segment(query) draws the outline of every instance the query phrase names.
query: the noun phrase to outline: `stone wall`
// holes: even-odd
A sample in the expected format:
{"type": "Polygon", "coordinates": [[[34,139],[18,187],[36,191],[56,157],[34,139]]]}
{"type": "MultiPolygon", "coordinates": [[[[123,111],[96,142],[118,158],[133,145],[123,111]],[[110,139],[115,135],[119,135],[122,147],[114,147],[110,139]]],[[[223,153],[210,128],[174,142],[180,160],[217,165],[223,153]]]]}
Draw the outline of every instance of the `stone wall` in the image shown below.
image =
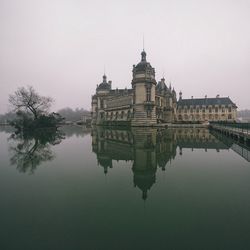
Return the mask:
{"type": "Polygon", "coordinates": [[[107,98],[106,101],[106,109],[117,109],[121,108],[125,106],[129,106],[133,104],[133,96],[131,95],[126,95],[124,96],[116,96],[111,98],[107,98]]]}

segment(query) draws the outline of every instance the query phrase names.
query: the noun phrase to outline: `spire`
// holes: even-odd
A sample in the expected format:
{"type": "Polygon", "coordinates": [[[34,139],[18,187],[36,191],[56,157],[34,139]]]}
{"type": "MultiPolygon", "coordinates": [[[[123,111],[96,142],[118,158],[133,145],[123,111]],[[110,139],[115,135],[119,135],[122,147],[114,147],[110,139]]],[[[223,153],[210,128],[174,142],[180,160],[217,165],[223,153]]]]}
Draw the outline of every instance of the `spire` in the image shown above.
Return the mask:
{"type": "Polygon", "coordinates": [[[142,62],[146,62],[146,52],[143,50],[141,53],[141,60],[142,62]]]}
{"type": "Polygon", "coordinates": [[[145,51],[144,40],[144,33],[143,36],[143,51],[145,51]]]}
{"type": "Polygon", "coordinates": [[[146,56],[145,47],[144,34],[143,35],[143,51],[141,53],[141,60],[142,62],[146,62],[146,56]]]}
{"type": "Polygon", "coordinates": [[[104,71],[103,79],[103,83],[106,83],[107,81],[107,77],[104,71]]]}
{"type": "Polygon", "coordinates": [[[142,195],[142,199],[145,201],[147,198],[147,190],[143,190],[142,195]]]}

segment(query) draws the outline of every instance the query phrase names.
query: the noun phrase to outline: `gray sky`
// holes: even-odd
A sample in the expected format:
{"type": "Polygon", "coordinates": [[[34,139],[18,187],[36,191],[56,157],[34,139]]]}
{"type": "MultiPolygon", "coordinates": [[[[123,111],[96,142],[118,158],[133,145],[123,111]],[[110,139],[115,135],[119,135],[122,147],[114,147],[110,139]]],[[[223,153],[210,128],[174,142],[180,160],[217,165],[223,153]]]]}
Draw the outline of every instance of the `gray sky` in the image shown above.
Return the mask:
{"type": "Polygon", "coordinates": [[[90,108],[91,96],[95,91],[96,85],[101,82],[105,64],[108,80],[113,80],[113,87],[123,88],[131,86],[132,72],[132,65],[139,62],[142,48],[142,38],[144,33],[147,58],[156,70],[157,81],[164,75],[167,81],[171,81],[177,92],[182,90],[183,98],[198,97],[215,97],[218,93],[222,96],[230,96],[240,109],[250,107],[250,0],[156,0],[152,1],[128,0],[121,1],[115,0],[96,1],[95,0],[0,0],[0,114],[8,110],[8,95],[14,92],[18,86],[32,85],[41,94],[55,98],[54,110],[68,106],[73,108],[77,107],[90,108]]]}

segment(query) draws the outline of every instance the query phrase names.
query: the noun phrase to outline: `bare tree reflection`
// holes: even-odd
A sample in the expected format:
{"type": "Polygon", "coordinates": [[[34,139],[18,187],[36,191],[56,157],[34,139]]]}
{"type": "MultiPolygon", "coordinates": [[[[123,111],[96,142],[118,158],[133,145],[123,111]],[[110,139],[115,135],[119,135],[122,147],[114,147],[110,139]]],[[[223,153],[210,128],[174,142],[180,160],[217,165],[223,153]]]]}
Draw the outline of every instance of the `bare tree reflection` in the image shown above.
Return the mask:
{"type": "Polygon", "coordinates": [[[54,159],[55,155],[50,146],[61,143],[62,140],[65,139],[64,133],[62,131],[54,129],[47,129],[45,130],[40,130],[35,132],[17,133],[13,133],[9,139],[12,143],[9,149],[11,154],[10,161],[11,165],[16,165],[19,172],[33,174],[37,167],[43,162],[50,161],[54,159]]]}

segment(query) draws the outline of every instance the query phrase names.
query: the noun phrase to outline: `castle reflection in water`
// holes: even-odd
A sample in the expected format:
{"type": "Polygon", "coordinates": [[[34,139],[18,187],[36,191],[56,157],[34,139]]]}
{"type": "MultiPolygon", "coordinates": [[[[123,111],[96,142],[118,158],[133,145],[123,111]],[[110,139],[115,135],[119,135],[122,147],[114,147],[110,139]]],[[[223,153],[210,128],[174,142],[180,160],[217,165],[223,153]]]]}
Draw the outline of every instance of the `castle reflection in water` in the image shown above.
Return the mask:
{"type": "Polygon", "coordinates": [[[114,129],[110,129],[102,127],[98,127],[92,130],[92,147],[93,151],[97,156],[98,165],[103,167],[105,175],[108,173],[108,169],[113,167],[112,163],[115,159],[117,161],[119,160],[130,161],[133,173],[133,178],[134,186],[139,188],[142,192],[142,197],[145,201],[147,197],[147,193],[156,181],[156,172],[159,167],[164,172],[168,163],[176,157],[177,151],[182,156],[182,149],[185,148],[195,149],[197,148],[206,150],[209,149],[214,149],[218,151],[221,149],[229,149],[232,145],[226,144],[219,140],[206,129],[177,129],[137,128],[134,127],[130,130],[114,129]]]}

